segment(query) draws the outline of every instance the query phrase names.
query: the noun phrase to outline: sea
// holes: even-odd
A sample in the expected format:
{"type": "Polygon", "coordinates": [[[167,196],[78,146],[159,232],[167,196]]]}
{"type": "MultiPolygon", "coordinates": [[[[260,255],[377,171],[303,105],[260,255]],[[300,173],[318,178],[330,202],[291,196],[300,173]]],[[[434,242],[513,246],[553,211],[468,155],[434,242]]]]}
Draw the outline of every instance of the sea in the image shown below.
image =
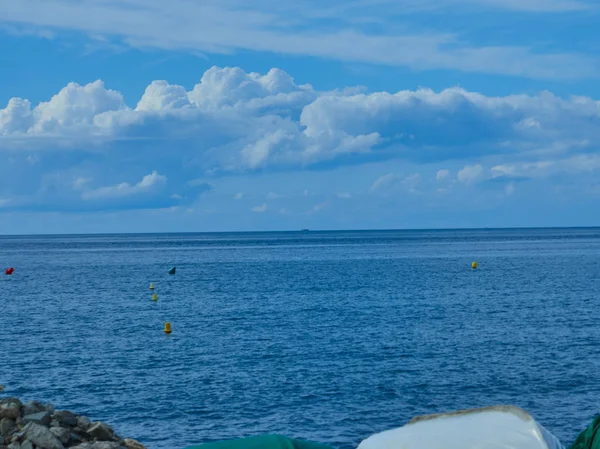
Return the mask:
{"type": "Polygon", "coordinates": [[[181,449],[188,445],[265,433],[274,433],[326,443],[340,449],[352,449],[371,434],[400,426],[419,415],[501,404],[519,405],[568,446],[600,410],[600,229],[486,229],[470,230],[234,233],[46,236],[0,236],[0,265],[16,269],[11,277],[0,273],[0,383],[6,387],[0,395],[40,400],[111,424],[121,436],[135,438],[151,449],[181,449]],[[165,322],[171,323],[172,334],[163,333],[165,322]]]}

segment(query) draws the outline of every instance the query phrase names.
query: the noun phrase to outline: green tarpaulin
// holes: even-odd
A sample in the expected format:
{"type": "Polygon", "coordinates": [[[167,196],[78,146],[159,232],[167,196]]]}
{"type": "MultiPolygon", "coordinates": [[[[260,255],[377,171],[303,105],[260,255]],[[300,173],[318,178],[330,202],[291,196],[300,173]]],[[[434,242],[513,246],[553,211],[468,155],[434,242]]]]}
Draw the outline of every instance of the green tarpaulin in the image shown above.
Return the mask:
{"type": "Polygon", "coordinates": [[[279,435],[262,435],[257,436],[233,440],[210,443],[188,447],[185,449],[333,449],[332,447],[325,445],[302,440],[292,439],[279,435]]]}
{"type": "Polygon", "coordinates": [[[600,449],[600,437],[599,433],[600,427],[600,415],[593,420],[592,424],[579,435],[575,441],[570,447],[569,449],[600,449]]]}

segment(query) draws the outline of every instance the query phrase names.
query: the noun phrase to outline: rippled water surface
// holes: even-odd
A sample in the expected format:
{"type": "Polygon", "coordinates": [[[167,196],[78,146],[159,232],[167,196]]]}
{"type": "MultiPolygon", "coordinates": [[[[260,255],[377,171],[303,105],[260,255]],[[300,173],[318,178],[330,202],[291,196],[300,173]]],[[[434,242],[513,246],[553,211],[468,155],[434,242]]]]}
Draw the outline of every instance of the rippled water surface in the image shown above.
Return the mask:
{"type": "Polygon", "coordinates": [[[7,386],[5,393],[29,399],[41,399],[113,424],[121,435],[135,437],[152,449],[179,449],[188,444],[271,431],[311,439],[349,449],[372,433],[401,425],[415,415],[501,403],[520,405],[568,445],[600,409],[600,230],[440,231],[99,236],[0,238],[0,265],[16,267],[15,275],[0,278],[0,383],[7,386]],[[171,321],[174,333],[167,337],[162,331],[164,321],[171,321]],[[153,303],[148,285],[154,281],[159,300],[153,303]],[[175,277],[166,273],[173,264],[178,267],[175,277]],[[469,266],[474,259],[481,265],[475,272],[469,266]]]}

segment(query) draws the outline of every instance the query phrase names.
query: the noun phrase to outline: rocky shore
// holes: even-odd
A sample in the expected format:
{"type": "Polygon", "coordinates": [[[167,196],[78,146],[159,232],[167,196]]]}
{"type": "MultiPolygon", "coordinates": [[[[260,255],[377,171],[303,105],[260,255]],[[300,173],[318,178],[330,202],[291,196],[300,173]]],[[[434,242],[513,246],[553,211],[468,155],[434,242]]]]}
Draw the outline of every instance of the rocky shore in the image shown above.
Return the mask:
{"type": "Polygon", "coordinates": [[[9,397],[0,400],[0,449],[64,449],[68,448],[77,449],[146,449],[141,443],[129,438],[122,439],[108,424],[101,422],[93,422],[85,416],[81,416],[65,410],[56,410],[52,404],[46,404],[35,401],[23,403],[17,398],[9,397]]]}

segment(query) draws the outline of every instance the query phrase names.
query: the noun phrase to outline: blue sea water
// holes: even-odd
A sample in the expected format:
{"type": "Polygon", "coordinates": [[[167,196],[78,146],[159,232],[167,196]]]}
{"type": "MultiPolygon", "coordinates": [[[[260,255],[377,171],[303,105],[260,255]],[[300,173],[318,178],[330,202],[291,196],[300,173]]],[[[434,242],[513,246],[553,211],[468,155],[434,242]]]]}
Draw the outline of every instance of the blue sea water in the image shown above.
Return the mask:
{"type": "Polygon", "coordinates": [[[600,229],[549,229],[545,230],[411,231],[0,237],[0,264],[16,267],[14,275],[0,278],[0,383],[7,387],[3,394],[46,401],[112,424],[121,435],[137,438],[151,449],[176,449],[195,443],[273,431],[351,449],[370,434],[402,425],[415,415],[497,404],[514,404],[524,408],[567,445],[600,409],[600,229]],[[172,322],[173,334],[167,336],[161,331],[166,320],[172,322]],[[159,300],[152,302],[149,283],[154,281],[159,300]],[[177,274],[169,277],[167,270],[176,264],[177,274]],[[479,261],[479,270],[471,270],[471,261],[479,261]]]}

